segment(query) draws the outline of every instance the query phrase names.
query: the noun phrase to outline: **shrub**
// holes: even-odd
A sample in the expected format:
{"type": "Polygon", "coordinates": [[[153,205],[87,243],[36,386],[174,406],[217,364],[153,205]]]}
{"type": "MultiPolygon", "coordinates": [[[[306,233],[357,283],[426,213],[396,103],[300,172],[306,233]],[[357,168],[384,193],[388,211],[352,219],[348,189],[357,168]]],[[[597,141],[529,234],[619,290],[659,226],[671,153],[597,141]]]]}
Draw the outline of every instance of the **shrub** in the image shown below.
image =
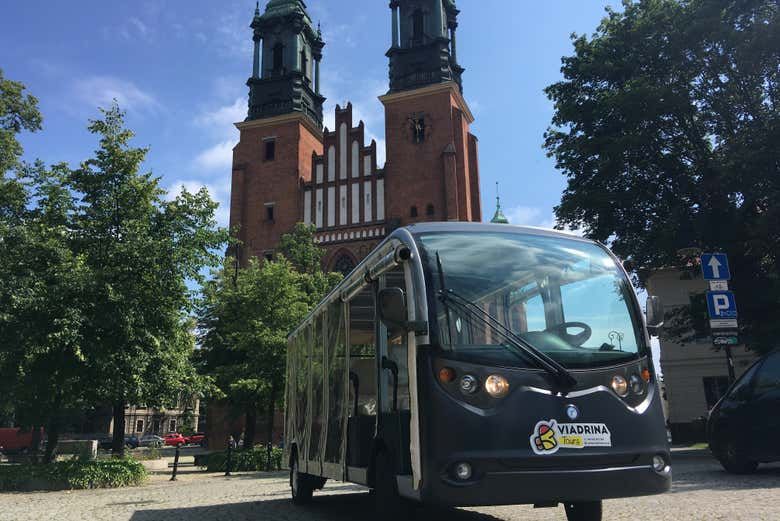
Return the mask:
{"type": "Polygon", "coordinates": [[[16,465],[0,466],[0,490],[6,491],[27,490],[46,490],[112,488],[128,486],[137,486],[144,482],[147,477],[147,472],[139,462],[130,458],[90,461],[75,459],[43,465],[16,465]]]}
{"type": "MultiPolygon", "coordinates": [[[[232,462],[231,471],[270,471],[281,470],[283,458],[283,449],[276,447],[272,448],[271,459],[271,468],[267,468],[267,448],[259,446],[252,449],[242,450],[234,450],[231,456],[232,462]]],[[[212,472],[224,472],[226,469],[227,455],[227,451],[222,451],[209,454],[205,461],[201,465],[206,467],[207,471],[212,472]]]]}
{"type": "Polygon", "coordinates": [[[157,460],[163,457],[160,450],[157,447],[152,447],[146,450],[134,452],[132,455],[132,458],[138,461],[144,461],[157,460]]]}

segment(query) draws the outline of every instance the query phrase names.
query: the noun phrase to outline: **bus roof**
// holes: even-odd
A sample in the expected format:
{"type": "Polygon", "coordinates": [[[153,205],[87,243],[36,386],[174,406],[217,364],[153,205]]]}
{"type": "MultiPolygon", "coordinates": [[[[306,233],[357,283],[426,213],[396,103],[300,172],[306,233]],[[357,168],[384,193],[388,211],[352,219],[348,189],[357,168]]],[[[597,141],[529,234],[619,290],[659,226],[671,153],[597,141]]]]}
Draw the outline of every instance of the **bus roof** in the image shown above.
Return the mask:
{"type": "Polygon", "coordinates": [[[454,221],[452,222],[431,222],[411,224],[405,227],[411,234],[416,235],[435,232],[477,232],[481,231],[541,235],[546,236],[567,238],[589,242],[595,242],[569,232],[538,227],[475,222],[468,222],[454,221]]]}

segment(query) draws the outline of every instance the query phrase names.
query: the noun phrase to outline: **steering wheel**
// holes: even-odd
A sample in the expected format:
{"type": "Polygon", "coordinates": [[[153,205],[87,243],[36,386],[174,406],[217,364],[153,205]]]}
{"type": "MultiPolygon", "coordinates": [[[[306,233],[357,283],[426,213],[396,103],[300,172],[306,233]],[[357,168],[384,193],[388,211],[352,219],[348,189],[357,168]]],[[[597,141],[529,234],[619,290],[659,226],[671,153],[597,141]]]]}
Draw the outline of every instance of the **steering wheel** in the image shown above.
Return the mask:
{"type": "Polygon", "coordinates": [[[563,339],[563,340],[576,347],[581,347],[592,335],[592,329],[588,324],[581,322],[565,322],[546,329],[547,332],[555,333],[563,339]],[[583,330],[581,332],[573,335],[568,333],[568,328],[578,328],[583,330]]]}

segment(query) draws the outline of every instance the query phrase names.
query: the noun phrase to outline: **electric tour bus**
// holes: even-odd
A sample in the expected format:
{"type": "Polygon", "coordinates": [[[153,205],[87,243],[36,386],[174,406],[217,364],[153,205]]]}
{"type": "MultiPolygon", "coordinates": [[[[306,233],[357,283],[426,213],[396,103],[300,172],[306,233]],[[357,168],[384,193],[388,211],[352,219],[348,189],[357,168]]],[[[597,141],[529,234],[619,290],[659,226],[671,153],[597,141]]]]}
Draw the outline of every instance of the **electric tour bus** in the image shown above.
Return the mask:
{"type": "MultiPolygon", "coordinates": [[[[293,502],[304,503],[329,479],[358,483],[372,488],[380,515],[391,516],[410,500],[447,506],[533,504],[538,507],[564,505],[568,520],[601,520],[602,499],[665,493],[671,486],[671,468],[664,419],[643,315],[627,275],[619,261],[603,245],[568,234],[515,226],[466,223],[425,223],[397,229],[333,290],[288,338],[285,443],[293,502]]],[[[650,297],[647,310],[647,325],[660,327],[660,302],[650,297]]]]}

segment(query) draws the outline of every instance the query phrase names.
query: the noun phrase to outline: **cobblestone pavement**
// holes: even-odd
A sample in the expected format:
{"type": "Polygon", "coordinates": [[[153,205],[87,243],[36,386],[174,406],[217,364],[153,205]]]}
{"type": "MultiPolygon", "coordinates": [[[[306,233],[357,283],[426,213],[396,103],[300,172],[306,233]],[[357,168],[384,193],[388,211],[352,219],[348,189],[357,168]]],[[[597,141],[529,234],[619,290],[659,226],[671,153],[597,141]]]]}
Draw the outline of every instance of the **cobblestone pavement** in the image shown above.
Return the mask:
{"type": "MultiPolygon", "coordinates": [[[[183,473],[177,482],[169,482],[167,476],[155,476],[143,487],[126,489],[64,492],[0,494],[0,521],[36,520],[207,521],[327,521],[370,520],[374,518],[371,499],[363,488],[339,483],[329,484],[324,491],[317,493],[312,506],[296,507],[290,503],[286,473],[263,475],[248,473],[227,478],[214,474],[183,473]]],[[[674,463],[674,487],[671,493],[659,496],[605,501],[605,520],[729,520],[780,520],[780,465],[762,466],[757,474],[750,476],[732,476],[723,472],[716,462],[701,450],[698,454],[676,456],[674,463]]],[[[443,519],[450,521],[531,521],[566,520],[562,507],[551,509],[534,509],[528,506],[513,506],[458,510],[422,510],[417,517],[428,521],[443,519]]]]}

